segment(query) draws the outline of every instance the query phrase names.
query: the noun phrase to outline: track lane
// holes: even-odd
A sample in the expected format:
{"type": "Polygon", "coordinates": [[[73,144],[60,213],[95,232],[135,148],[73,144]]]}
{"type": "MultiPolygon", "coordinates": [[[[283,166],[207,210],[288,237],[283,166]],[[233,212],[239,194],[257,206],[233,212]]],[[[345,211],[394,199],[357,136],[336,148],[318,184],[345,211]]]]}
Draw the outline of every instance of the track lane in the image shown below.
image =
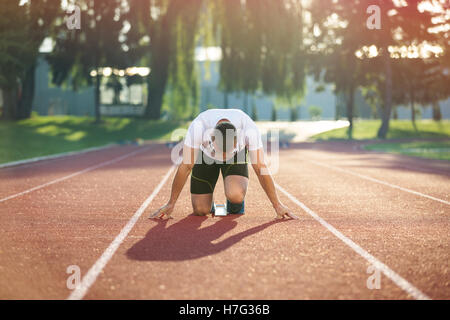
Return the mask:
{"type": "Polygon", "coordinates": [[[301,158],[314,164],[321,168],[328,170],[330,169],[345,172],[348,174],[359,175],[363,180],[364,177],[388,184],[420,193],[427,196],[433,197],[438,201],[448,205],[450,201],[450,195],[448,192],[448,186],[450,182],[450,165],[444,161],[424,159],[391,154],[366,152],[346,145],[345,143],[336,143],[339,147],[338,152],[332,149],[327,151],[323,145],[320,149],[316,147],[312,149],[306,144],[301,144],[297,145],[301,158]]]}
{"type": "Polygon", "coordinates": [[[46,184],[50,182],[58,180],[84,170],[112,160],[116,158],[122,157],[142,149],[142,147],[132,146],[117,146],[114,147],[82,154],[78,154],[58,159],[46,160],[40,162],[33,165],[24,165],[0,169],[0,200],[7,201],[10,197],[23,192],[46,184]]]}
{"type": "MultiPolygon", "coordinates": [[[[387,278],[383,276],[380,290],[370,290],[366,287],[368,263],[314,220],[300,211],[282,194],[282,199],[302,217],[299,221],[273,222],[274,212],[252,172],[245,215],[234,220],[230,217],[209,219],[189,216],[191,210],[188,185],[184,188],[172,220],[164,223],[147,220],[147,213],[163,204],[168,198],[170,184],[165,186],[125,239],[87,293],[86,299],[360,299],[412,299],[387,278]]],[[[168,149],[162,148],[131,158],[129,162],[112,165],[10,201],[2,208],[8,208],[8,215],[4,216],[8,228],[2,230],[1,243],[10,245],[0,246],[1,291],[0,296],[65,299],[70,292],[65,286],[68,275],[64,269],[70,264],[79,264],[84,275],[100,256],[138,208],[171,165],[168,149]],[[27,204],[33,213],[20,212],[27,204]]],[[[317,170],[317,166],[301,161],[305,150],[282,151],[280,172],[276,175],[276,181],[313,209],[347,236],[433,298],[448,297],[448,234],[447,211],[402,192],[385,191],[386,187],[336,172],[317,170]],[[425,212],[424,208],[437,208],[437,214],[425,212]],[[411,211],[413,218],[405,219],[411,211]],[[380,201],[384,210],[378,210],[380,201]]],[[[223,202],[223,186],[218,182],[218,203],[223,202]]],[[[431,181],[439,181],[440,176],[430,175],[431,181]]],[[[330,150],[328,157],[335,157],[330,150]]]]}
{"type": "MultiPolygon", "coordinates": [[[[273,222],[274,212],[257,183],[255,175],[251,174],[252,180],[247,198],[247,210],[252,213],[235,219],[229,216],[225,218],[203,218],[190,216],[189,192],[185,187],[174,214],[175,220],[161,222],[149,221],[142,218],[113,258],[85,298],[89,299],[108,298],[126,299],[131,296],[140,299],[347,299],[385,298],[406,299],[413,298],[387,278],[383,278],[383,290],[370,290],[366,287],[368,263],[309,217],[303,215],[300,221],[273,222]]],[[[223,188],[219,182],[217,192],[218,198],[223,200],[223,188]]],[[[164,198],[154,202],[154,209],[166,202],[164,198]]],[[[166,186],[160,193],[168,195],[171,186],[166,186]]],[[[295,211],[295,205],[289,204],[295,211]]]]}
{"type": "MultiPolygon", "coordinates": [[[[333,159],[347,157],[355,157],[355,153],[339,154],[331,151],[327,154],[322,150],[316,153],[310,150],[296,150],[286,155],[285,163],[291,165],[284,166],[280,171],[278,179],[282,177],[283,187],[343,233],[424,292],[432,298],[449,298],[450,292],[449,264],[450,256],[450,218],[450,211],[448,205],[363,179],[359,177],[324,167],[319,170],[317,166],[309,162],[309,158],[333,159]],[[294,166],[298,173],[294,178],[291,174],[294,166]]],[[[408,172],[409,180],[425,179],[433,191],[432,195],[441,196],[448,184],[446,178],[429,173],[425,178],[423,172],[414,173],[408,172]]],[[[376,168],[393,180],[406,173],[376,168]]],[[[356,163],[358,167],[370,168],[373,160],[356,163]]],[[[375,160],[378,164],[386,161],[383,155],[375,160]]],[[[348,166],[347,170],[354,170],[348,166]]]]}
{"type": "Polygon", "coordinates": [[[175,166],[172,166],[164,176],[148,198],[144,202],[134,214],[128,222],[122,229],[120,232],[94,264],[83,278],[81,282],[68,297],[69,300],[81,300],[85,296],[89,289],[94,283],[99,275],[125,239],[137,221],[158,194],[163,185],[165,184],[174,171],[175,166]]]}
{"type": "MultiPolygon", "coordinates": [[[[293,202],[311,216],[335,236],[363,258],[369,263],[373,270],[376,270],[383,274],[396,284],[396,285],[402,289],[415,299],[420,300],[431,300],[430,298],[386,265],[369,253],[343,234],[333,226],[326,221],[287,191],[276,183],[276,188],[288,197],[293,202]]],[[[369,274],[371,272],[368,268],[369,274]]]]}
{"type": "MultiPolygon", "coordinates": [[[[274,212],[265,199],[261,197],[262,190],[255,183],[255,177],[252,173],[253,182],[248,193],[248,214],[242,217],[208,218],[190,216],[188,192],[185,188],[175,211],[173,220],[161,222],[149,221],[144,218],[138,223],[87,294],[85,299],[127,299],[131,297],[135,299],[350,299],[411,298],[388,279],[383,281],[384,290],[368,290],[366,286],[368,263],[340,241],[336,241],[324,228],[311,218],[301,214],[301,220],[295,221],[274,222],[274,212]]],[[[153,210],[164,203],[166,199],[160,199],[153,204],[153,210]]],[[[170,188],[165,187],[160,194],[168,193],[170,188]]],[[[281,196],[285,202],[294,208],[293,204],[281,196]]],[[[217,192],[222,190],[220,185],[217,192]]]]}
{"type": "Polygon", "coordinates": [[[0,204],[0,294],[0,298],[17,299],[65,299],[71,292],[66,286],[66,281],[69,276],[66,272],[66,268],[71,265],[79,265],[83,276],[127,222],[133,213],[156,185],[155,181],[162,175],[167,158],[167,148],[158,145],[153,152],[145,152],[126,159],[126,163],[117,162],[113,164],[47,187],[0,204]],[[160,155],[166,153],[163,161],[160,155]]]}
{"type": "Polygon", "coordinates": [[[44,183],[25,190],[5,197],[0,199],[0,203],[16,198],[21,196],[47,187],[51,185],[56,184],[61,182],[97,169],[108,166],[112,164],[117,163],[140,153],[148,151],[150,147],[146,147],[141,149],[135,150],[118,157],[105,161],[98,163],[94,165],[72,173],[44,183]]]}

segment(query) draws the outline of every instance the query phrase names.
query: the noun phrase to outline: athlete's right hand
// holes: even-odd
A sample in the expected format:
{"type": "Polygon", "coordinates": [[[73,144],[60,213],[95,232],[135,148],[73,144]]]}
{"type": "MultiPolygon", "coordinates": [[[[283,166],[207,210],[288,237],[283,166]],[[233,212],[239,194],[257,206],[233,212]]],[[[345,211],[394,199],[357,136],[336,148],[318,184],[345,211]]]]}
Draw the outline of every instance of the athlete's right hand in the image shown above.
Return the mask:
{"type": "Polygon", "coordinates": [[[167,204],[163,206],[152,214],[150,214],[149,219],[162,219],[165,215],[167,218],[168,219],[172,219],[172,217],[171,215],[175,205],[170,203],[167,203],[167,204]]]}

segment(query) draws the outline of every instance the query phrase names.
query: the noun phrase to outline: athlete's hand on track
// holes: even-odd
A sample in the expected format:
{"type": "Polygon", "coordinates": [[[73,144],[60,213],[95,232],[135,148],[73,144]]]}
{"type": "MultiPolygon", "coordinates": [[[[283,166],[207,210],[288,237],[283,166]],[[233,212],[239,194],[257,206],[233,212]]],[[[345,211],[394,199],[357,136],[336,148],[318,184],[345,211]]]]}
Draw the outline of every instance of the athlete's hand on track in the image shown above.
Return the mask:
{"type": "Polygon", "coordinates": [[[157,218],[158,219],[162,219],[165,215],[167,218],[168,219],[172,219],[172,217],[171,215],[175,205],[168,203],[167,204],[163,206],[152,214],[150,214],[149,219],[153,219],[157,218]]]}
{"type": "Polygon", "coordinates": [[[288,217],[292,219],[299,219],[298,217],[291,212],[289,208],[288,208],[284,205],[280,203],[279,205],[275,206],[274,205],[275,212],[276,210],[277,215],[276,219],[282,219],[286,217],[288,217]]]}

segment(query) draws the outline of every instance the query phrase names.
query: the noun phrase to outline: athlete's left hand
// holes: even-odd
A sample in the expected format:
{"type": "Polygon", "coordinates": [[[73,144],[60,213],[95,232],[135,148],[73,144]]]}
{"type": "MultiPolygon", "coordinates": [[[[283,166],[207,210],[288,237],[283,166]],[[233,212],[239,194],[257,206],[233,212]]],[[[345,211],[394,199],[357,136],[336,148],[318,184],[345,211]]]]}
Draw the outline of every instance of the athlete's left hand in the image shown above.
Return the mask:
{"type": "Polygon", "coordinates": [[[276,210],[277,215],[276,219],[282,219],[286,217],[288,217],[292,219],[300,219],[290,211],[290,209],[281,203],[277,204],[279,205],[274,206],[275,212],[276,210]]]}
{"type": "Polygon", "coordinates": [[[153,213],[149,216],[149,219],[161,219],[165,216],[168,218],[166,219],[171,219],[173,218],[171,215],[175,205],[170,203],[168,203],[153,213]]]}

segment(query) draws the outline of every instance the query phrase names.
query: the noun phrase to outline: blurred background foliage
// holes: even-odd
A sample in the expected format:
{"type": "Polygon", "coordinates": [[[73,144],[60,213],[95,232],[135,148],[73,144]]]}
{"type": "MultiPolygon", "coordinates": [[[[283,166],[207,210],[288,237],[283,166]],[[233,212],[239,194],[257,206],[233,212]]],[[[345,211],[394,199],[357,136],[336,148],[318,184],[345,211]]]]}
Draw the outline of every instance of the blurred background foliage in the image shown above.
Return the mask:
{"type": "MultiPolygon", "coordinates": [[[[156,120],[164,116],[171,120],[192,119],[199,111],[199,98],[198,67],[195,62],[196,47],[221,47],[219,87],[223,94],[223,107],[229,107],[228,94],[236,92],[244,93],[247,113],[258,119],[258,104],[248,102],[248,96],[257,92],[273,97],[272,120],[276,120],[278,109],[288,109],[290,120],[296,120],[305,90],[307,76],[313,76],[318,84],[316,91],[323,90],[323,85],[331,83],[349,122],[347,137],[353,138],[353,120],[355,116],[355,94],[359,90],[373,110],[372,114],[381,120],[376,134],[380,138],[387,138],[391,116],[396,116],[396,106],[410,105],[412,125],[416,128],[416,116],[421,113],[419,105],[432,105],[434,121],[442,118],[439,102],[450,97],[449,18],[450,6],[447,0],[353,0],[136,0],[11,0],[0,2],[0,85],[3,97],[2,119],[17,120],[30,118],[35,88],[35,74],[40,45],[46,39],[51,39],[53,48],[46,57],[51,69],[51,80],[55,86],[66,86],[76,89],[87,85],[94,86],[95,123],[101,123],[100,100],[100,88],[105,77],[107,87],[115,91],[114,101],[120,103],[119,96],[122,84],[117,78],[125,75],[110,73],[136,66],[149,68],[149,74],[126,74],[126,83],[145,83],[146,101],[142,118],[156,120]],[[371,16],[367,9],[371,4],[379,7],[380,29],[369,29],[367,23],[371,16]],[[73,13],[74,5],[81,9],[81,29],[68,29],[66,22],[73,13]]],[[[321,117],[314,106],[306,106],[317,117],[321,117]]]]}

